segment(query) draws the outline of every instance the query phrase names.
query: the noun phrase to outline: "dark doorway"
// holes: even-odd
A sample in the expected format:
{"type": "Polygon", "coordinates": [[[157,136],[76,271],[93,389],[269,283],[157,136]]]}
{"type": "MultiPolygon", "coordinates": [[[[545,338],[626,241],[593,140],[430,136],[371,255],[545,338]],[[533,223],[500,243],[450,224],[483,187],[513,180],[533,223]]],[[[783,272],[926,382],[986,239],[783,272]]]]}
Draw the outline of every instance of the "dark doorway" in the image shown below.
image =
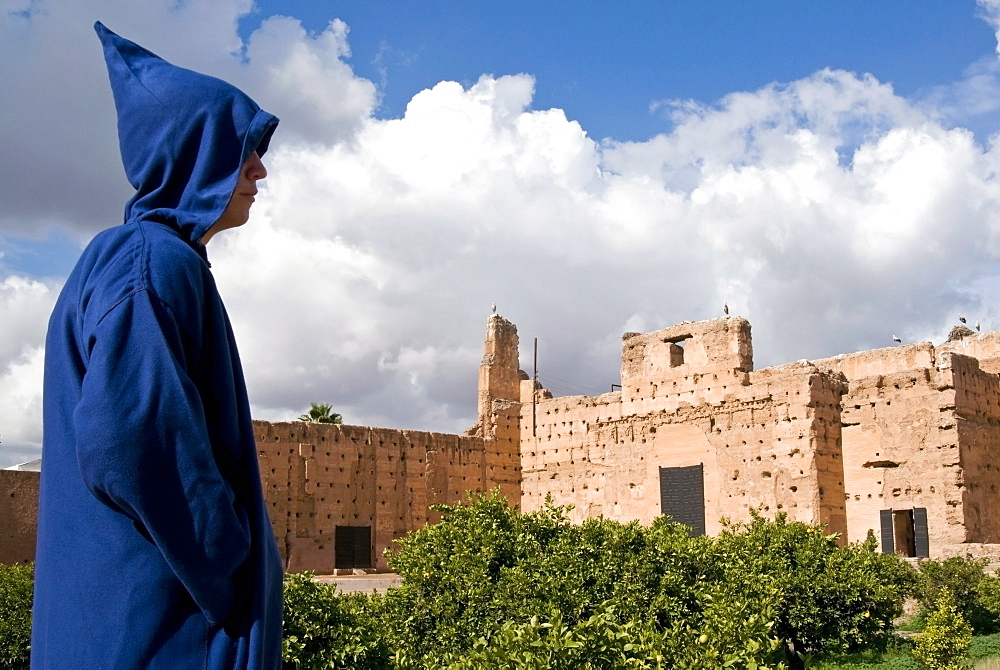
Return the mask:
{"type": "Polygon", "coordinates": [[[916,553],[914,533],[913,509],[905,509],[903,510],[893,510],[893,530],[895,554],[904,557],[915,557],[916,553]]]}
{"type": "Polygon", "coordinates": [[[905,557],[929,558],[929,540],[926,508],[897,509],[880,510],[880,523],[882,543],[882,552],[888,554],[895,554],[905,557]]]}
{"type": "Polygon", "coordinates": [[[669,515],[676,521],[690,527],[692,536],[705,534],[704,477],[702,464],[692,466],[668,468],[659,467],[661,513],[669,515]]]}
{"type": "Polygon", "coordinates": [[[336,526],[335,533],[335,569],[372,568],[371,526],[336,526]]]}

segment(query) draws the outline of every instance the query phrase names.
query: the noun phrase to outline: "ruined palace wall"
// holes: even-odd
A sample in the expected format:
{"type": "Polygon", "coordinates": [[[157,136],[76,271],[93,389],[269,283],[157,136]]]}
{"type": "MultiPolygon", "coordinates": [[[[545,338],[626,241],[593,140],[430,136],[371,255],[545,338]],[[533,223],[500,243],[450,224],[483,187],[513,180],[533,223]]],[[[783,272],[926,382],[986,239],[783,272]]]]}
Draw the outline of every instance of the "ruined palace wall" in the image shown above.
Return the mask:
{"type": "Polygon", "coordinates": [[[492,413],[494,401],[517,400],[520,392],[521,375],[518,365],[518,338],[516,326],[505,318],[495,313],[488,318],[486,334],[484,341],[484,355],[480,365],[478,387],[478,415],[481,421],[492,413]]]}
{"type": "Polygon", "coordinates": [[[606,425],[621,418],[620,393],[608,393],[598,397],[579,396],[539,399],[535,407],[534,426],[530,402],[522,404],[520,417],[521,473],[521,508],[525,511],[541,509],[548,494],[557,505],[575,505],[569,516],[575,521],[601,515],[619,519],[613,511],[619,497],[619,487],[610,493],[605,489],[620,481],[627,487],[640,479],[636,468],[625,453],[628,449],[608,449],[606,442],[598,438],[598,425],[606,425]]]}
{"type": "Polygon", "coordinates": [[[977,359],[981,370],[988,373],[1000,373],[1000,331],[992,331],[983,333],[978,333],[947,342],[936,349],[938,355],[949,352],[956,353],[977,359]]]}
{"type": "Polygon", "coordinates": [[[929,341],[912,344],[839,355],[831,358],[812,360],[813,364],[820,368],[829,369],[842,373],[849,381],[925,368],[932,368],[935,364],[935,349],[929,341]]]}
{"type": "Polygon", "coordinates": [[[31,471],[7,470],[0,470],[0,539],[0,564],[25,563],[34,561],[36,544],[38,515],[39,473],[31,471]]]}
{"type": "Polygon", "coordinates": [[[837,415],[843,382],[807,365],[795,364],[752,373],[719,370],[705,374],[687,363],[660,377],[655,397],[635,397],[623,402],[621,393],[609,393],[597,397],[575,396],[538,401],[536,437],[531,434],[530,406],[522,408],[522,503],[525,509],[538,509],[549,493],[557,504],[573,504],[573,520],[599,515],[624,521],[635,519],[647,523],[660,514],[659,468],[704,464],[706,532],[719,533],[721,518],[746,519],[750,509],[762,508],[767,514],[786,510],[792,518],[831,525],[844,532],[843,477],[839,465],[840,436],[837,415]],[[715,402],[696,402],[709,397],[715,402]]]}
{"type": "Polygon", "coordinates": [[[846,534],[845,490],[840,419],[841,398],[847,387],[843,376],[824,371],[809,363],[799,362],[763,369],[751,374],[749,389],[753,389],[753,404],[771,405],[770,413],[756,410],[749,415],[742,413],[726,445],[738,440],[756,440],[758,453],[746,459],[748,483],[756,486],[758,492],[741,505],[739,518],[745,518],[751,508],[762,508],[766,512],[786,511],[792,519],[825,525],[828,532],[846,534]]]}
{"type": "Polygon", "coordinates": [[[728,392],[727,384],[739,384],[745,381],[745,374],[753,369],[749,322],[739,317],[731,317],[695,323],[687,323],[645,334],[628,333],[623,337],[621,374],[622,380],[622,398],[624,402],[655,401],[659,398],[672,398],[694,404],[719,400],[728,392]],[[721,373],[729,382],[716,383],[721,373]]]}
{"type": "Polygon", "coordinates": [[[943,545],[964,541],[961,477],[958,461],[957,433],[953,416],[954,392],[950,387],[950,372],[940,372],[935,366],[935,352],[929,342],[844,355],[815,362],[816,366],[830,366],[843,372],[848,379],[848,391],[842,401],[843,462],[847,500],[848,538],[852,541],[862,541],[870,529],[881,539],[880,509],[927,508],[929,541],[932,555],[943,545]]]}
{"type": "Polygon", "coordinates": [[[997,502],[1000,491],[1000,419],[1000,379],[998,375],[981,370],[976,359],[957,354],[939,354],[939,364],[945,371],[949,370],[954,394],[955,437],[958,447],[958,462],[962,475],[959,486],[962,496],[966,541],[976,543],[1000,543],[1000,516],[997,512],[997,502]]]}
{"type": "Polygon", "coordinates": [[[381,571],[387,568],[382,552],[397,538],[439,518],[428,506],[439,503],[452,504],[466,500],[467,491],[484,491],[497,486],[511,491],[520,475],[509,456],[489,451],[498,448],[482,438],[395,429],[297,422],[273,423],[254,421],[263,489],[276,536],[288,571],[312,570],[322,574],[334,571],[336,526],[370,526],[373,540],[373,566],[381,571]]]}
{"type": "Polygon", "coordinates": [[[505,497],[510,505],[520,508],[521,500],[520,416],[521,403],[504,400],[494,400],[492,406],[490,429],[491,433],[484,443],[484,480],[486,488],[491,490],[496,489],[505,497]]]}

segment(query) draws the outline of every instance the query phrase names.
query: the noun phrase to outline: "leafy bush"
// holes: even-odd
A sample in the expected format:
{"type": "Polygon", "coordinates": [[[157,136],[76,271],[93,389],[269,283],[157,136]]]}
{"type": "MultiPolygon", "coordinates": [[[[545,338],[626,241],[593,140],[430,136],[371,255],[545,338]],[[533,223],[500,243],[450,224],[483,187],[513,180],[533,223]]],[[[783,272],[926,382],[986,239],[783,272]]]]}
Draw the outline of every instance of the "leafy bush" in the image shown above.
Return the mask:
{"type": "Polygon", "coordinates": [[[891,637],[894,619],[902,613],[903,602],[915,585],[916,578],[909,566],[895,556],[878,553],[873,537],[864,543],[837,547],[837,535],[824,535],[819,527],[789,520],[781,513],[772,522],[753,512],[751,523],[728,525],[716,541],[721,578],[742,583],[759,598],[769,598],[777,592],[775,633],[787,641],[795,657],[801,659],[817,653],[842,653],[883,646],[891,637]]]}
{"type": "Polygon", "coordinates": [[[367,608],[368,598],[361,594],[337,595],[335,586],[314,581],[312,572],[286,575],[284,589],[284,634],[282,644],[283,667],[289,669],[383,668],[388,666],[388,654],[379,634],[375,622],[367,608]]]}
{"type": "MultiPolygon", "coordinates": [[[[688,529],[662,516],[649,527],[598,518],[571,525],[563,508],[549,506],[521,515],[496,494],[472,496],[467,505],[442,507],[443,521],[410,534],[388,555],[390,566],[404,577],[402,585],[383,596],[345,595],[303,573],[285,578],[284,668],[463,668],[496,666],[502,658],[504,667],[698,668],[715,667],[780,668],[789,643],[793,666],[800,667],[809,655],[878,645],[888,634],[913,574],[899,559],[877,553],[872,543],[838,548],[835,537],[781,515],[771,521],[756,515],[749,524],[730,524],[718,538],[690,537],[688,529]]],[[[0,667],[26,668],[30,637],[31,567],[0,565],[0,667]]],[[[983,578],[977,591],[980,604],[988,610],[1000,595],[985,586],[997,583],[983,578]]]]}
{"type": "Polygon", "coordinates": [[[0,668],[7,670],[16,670],[27,669],[29,665],[29,656],[33,587],[33,566],[29,564],[16,564],[12,565],[0,564],[0,668]]]}
{"type": "Polygon", "coordinates": [[[488,638],[480,636],[466,652],[445,654],[439,661],[430,661],[425,667],[452,670],[475,670],[486,667],[503,667],[521,670],[576,669],[676,668],[681,670],[714,667],[744,667],[762,670],[783,668],[785,664],[766,665],[758,663],[762,654],[774,656],[779,644],[774,638],[762,645],[759,639],[748,639],[746,646],[733,645],[728,633],[739,632],[742,639],[748,638],[747,632],[735,630],[744,625],[756,630],[758,637],[766,638],[770,625],[754,616],[749,620],[737,621],[728,610],[721,619],[727,622],[724,626],[707,625],[702,632],[678,625],[669,631],[659,631],[652,620],[639,617],[622,618],[609,607],[574,625],[568,625],[557,611],[544,623],[535,615],[526,622],[504,622],[488,638]]]}
{"type": "Polygon", "coordinates": [[[945,588],[941,593],[936,609],[928,617],[927,626],[924,633],[916,638],[913,656],[929,670],[960,670],[966,666],[964,660],[972,639],[972,629],[960,614],[953,594],[945,588]]]}
{"type": "MultiPolygon", "coordinates": [[[[1000,578],[993,576],[984,576],[977,586],[976,603],[990,617],[988,626],[981,626],[977,632],[988,633],[996,632],[1000,625],[1000,578]]],[[[972,627],[976,630],[975,626],[972,627]]]]}
{"type": "Polygon", "coordinates": [[[790,645],[790,659],[798,667],[813,653],[848,651],[884,644],[916,578],[902,560],[876,552],[874,542],[838,548],[835,537],[781,515],[772,521],[755,514],[751,524],[730,524],[718,538],[691,537],[687,528],[661,516],[649,528],[597,518],[570,525],[563,508],[549,506],[521,515],[497,494],[471,496],[468,505],[442,506],[443,522],[409,534],[387,556],[390,567],[403,576],[403,584],[386,595],[381,616],[398,667],[448,667],[508,651],[523,658],[527,669],[543,648],[553,658],[591,659],[579,631],[596,629],[598,637],[618,640],[616,667],[695,667],[776,665],[790,645]]]}
{"type": "Polygon", "coordinates": [[[926,559],[918,562],[921,575],[917,595],[922,607],[928,612],[933,611],[944,590],[950,593],[958,611],[977,634],[991,633],[998,631],[1000,620],[1000,580],[985,573],[988,558],[975,560],[958,557],[954,557],[941,561],[926,559]]]}
{"type": "Polygon", "coordinates": [[[592,659],[585,662],[608,663],[579,637],[589,630],[600,640],[612,636],[617,643],[607,648],[625,665],[607,667],[647,667],[634,664],[660,662],[665,667],[685,667],[685,656],[720,659],[732,654],[742,666],[762,665],[779,656],[772,629],[773,615],[766,602],[744,596],[742,584],[707,580],[712,557],[712,539],[690,537],[687,528],[661,518],[650,527],[592,518],[577,526],[569,523],[563,508],[551,506],[521,515],[497,494],[471,496],[468,505],[442,506],[443,520],[404,537],[387,557],[390,566],[404,577],[401,586],[385,595],[383,618],[398,667],[445,667],[534,645],[530,658],[542,647],[555,658],[592,659]]]}
{"type": "Polygon", "coordinates": [[[567,625],[557,611],[549,621],[541,622],[536,615],[525,623],[504,622],[488,641],[484,636],[474,642],[471,649],[462,654],[448,654],[438,667],[450,670],[478,670],[485,667],[489,668],[502,667],[520,670],[572,670],[576,669],[663,668],[662,645],[663,639],[648,622],[644,625],[634,621],[624,624],[611,611],[601,611],[574,626],[567,625]]]}

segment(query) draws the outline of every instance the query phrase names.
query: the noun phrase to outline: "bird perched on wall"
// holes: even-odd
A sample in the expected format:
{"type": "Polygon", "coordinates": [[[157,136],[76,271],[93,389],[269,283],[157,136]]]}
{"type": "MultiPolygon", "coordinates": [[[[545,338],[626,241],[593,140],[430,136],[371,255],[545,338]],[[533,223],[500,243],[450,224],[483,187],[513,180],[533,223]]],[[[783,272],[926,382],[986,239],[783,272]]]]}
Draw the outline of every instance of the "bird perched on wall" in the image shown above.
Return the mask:
{"type": "Polygon", "coordinates": [[[961,314],[958,315],[958,320],[962,323],[964,324],[968,322],[967,321],[965,317],[961,314]]]}
{"type": "Polygon", "coordinates": [[[493,303],[492,304],[492,313],[495,314],[497,313],[497,307],[495,302],[493,303]]]}
{"type": "Polygon", "coordinates": [[[980,329],[980,324],[977,320],[975,323],[975,330],[978,332],[980,332],[981,328],[980,329]]]}
{"type": "Polygon", "coordinates": [[[892,339],[895,343],[901,343],[902,341],[900,338],[893,334],[892,339]]]}
{"type": "Polygon", "coordinates": [[[724,301],[723,310],[724,314],[727,315],[729,314],[729,308],[727,303],[725,302],[724,301]]]}

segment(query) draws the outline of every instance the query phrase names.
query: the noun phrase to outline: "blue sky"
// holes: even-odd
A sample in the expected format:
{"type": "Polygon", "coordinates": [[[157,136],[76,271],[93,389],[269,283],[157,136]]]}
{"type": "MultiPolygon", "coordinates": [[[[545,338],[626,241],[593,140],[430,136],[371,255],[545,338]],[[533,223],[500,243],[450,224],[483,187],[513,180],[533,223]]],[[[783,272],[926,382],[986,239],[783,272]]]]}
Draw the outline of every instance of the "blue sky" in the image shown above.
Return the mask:
{"type": "Polygon", "coordinates": [[[53,301],[82,247],[95,232],[119,223],[129,192],[118,157],[113,104],[92,23],[97,19],[171,61],[234,82],[283,120],[266,159],[269,172],[248,225],[213,241],[208,253],[236,330],[256,418],[294,419],[312,402],[330,402],[351,423],[458,432],[475,422],[477,370],[491,302],[519,326],[525,368],[532,338],[540,338],[540,379],[558,395],[603,391],[619,381],[620,334],[720,316],[722,302],[752,322],[757,367],[891,345],[894,334],[906,341],[943,341],[960,311],[987,330],[1000,328],[1000,69],[997,52],[1000,0],[577,2],[286,2],[239,0],[0,0],[0,156],[0,435],[0,467],[38,454],[45,324],[53,301]]]}
{"type": "Polygon", "coordinates": [[[258,0],[258,12],[242,20],[240,33],[246,36],[271,14],[295,15],[309,31],[321,32],[332,18],[340,18],[350,26],[351,64],[356,73],[382,85],[381,117],[399,117],[414,94],[445,79],[471,85],[483,74],[531,74],[536,80],[535,108],[561,107],[595,139],[644,140],[669,128],[669,118],[650,109],[656,101],[688,98],[708,103],[734,91],[755,89],[772,82],[792,81],[826,67],[876,75],[904,96],[958,80],[971,62],[994,56],[995,37],[971,0],[927,0],[922,2],[847,0],[674,0],[614,3],[559,0],[502,2],[470,1],[393,2],[356,0],[349,2],[298,2],[258,0]]]}

